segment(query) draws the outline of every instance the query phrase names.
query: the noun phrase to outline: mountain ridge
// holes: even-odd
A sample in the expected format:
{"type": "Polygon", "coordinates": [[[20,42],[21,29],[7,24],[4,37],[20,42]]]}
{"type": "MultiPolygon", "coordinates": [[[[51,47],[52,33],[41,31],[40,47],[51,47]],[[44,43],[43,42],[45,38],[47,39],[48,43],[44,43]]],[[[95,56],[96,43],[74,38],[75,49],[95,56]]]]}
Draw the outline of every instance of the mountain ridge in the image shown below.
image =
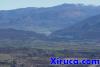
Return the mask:
{"type": "Polygon", "coordinates": [[[41,8],[33,8],[35,7],[17,9],[13,10],[4,11],[0,11],[0,28],[12,28],[20,30],[33,31],[41,33],[49,34],[53,32],[54,31],[65,28],[66,26],[70,26],[88,17],[93,16],[99,14],[100,14],[100,7],[89,6],[79,5],[74,6],[76,5],[74,4],[62,4],[64,5],[53,6],[55,7],[41,8]]]}

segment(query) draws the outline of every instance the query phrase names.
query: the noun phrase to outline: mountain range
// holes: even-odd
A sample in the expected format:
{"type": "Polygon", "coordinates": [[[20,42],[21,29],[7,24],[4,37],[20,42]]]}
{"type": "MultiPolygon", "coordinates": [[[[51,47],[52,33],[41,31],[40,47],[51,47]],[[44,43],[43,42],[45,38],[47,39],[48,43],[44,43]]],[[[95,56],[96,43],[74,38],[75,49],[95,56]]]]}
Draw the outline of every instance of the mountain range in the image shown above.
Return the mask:
{"type": "Polygon", "coordinates": [[[49,34],[57,30],[62,29],[66,27],[68,27],[76,23],[80,22],[80,21],[85,19],[91,16],[97,15],[100,14],[100,7],[98,6],[87,6],[80,4],[76,5],[78,4],[63,4],[61,5],[56,6],[52,7],[48,7],[44,8],[43,7],[39,8],[33,7],[23,8],[11,10],[1,10],[0,13],[0,26],[1,30],[3,28],[11,28],[19,30],[32,31],[39,33],[44,33],[48,35],[49,34]]]}
{"type": "Polygon", "coordinates": [[[47,36],[44,34],[38,33],[31,31],[18,30],[14,29],[9,29],[11,28],[5,29],[0,29],[0,40],[4,39],[19,40],[46,40],[44,41],[53,40],[53,41],[60,40],[58,41],[62,40],[60,41],[64,40],[62,41],[71,40],[100,40],[100,15],[95,15],[97,16],[93,16],[79,22],[69,27],[67,27],[63,29],[61,29],[51,33],[49,36],[47,36]]]}
{"type": "Polygon", "coordinates": [[[100,40],[100,6],[86,6],[81,4],[75,5],[77,4],[64,4],[62,5],[55,6],[53,7],[41,8],[37,8],[33,7],[23,8],[11,10],[1,10],[0,13],[0,40],[4,39],[19,40],[23,40],[27,39],[32,40],[54,40],[52,41],[61,40],[100,40]]]}

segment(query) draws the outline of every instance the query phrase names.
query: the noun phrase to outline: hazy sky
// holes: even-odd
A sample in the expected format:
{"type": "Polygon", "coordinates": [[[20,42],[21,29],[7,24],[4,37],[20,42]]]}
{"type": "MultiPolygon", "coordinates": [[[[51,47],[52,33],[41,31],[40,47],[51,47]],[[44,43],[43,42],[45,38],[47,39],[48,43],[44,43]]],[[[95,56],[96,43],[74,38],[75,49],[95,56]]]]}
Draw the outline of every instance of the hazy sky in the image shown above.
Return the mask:
{"type": "Polygon", "coordinates": [[[90,6],[90,4],[95,5],[100,5],[100,0],[0,0],[0,10],[6,10],[19,8],[30,7],[46,7],[53,6],[65,3],[83,3],[87,5],[89,4],[90,6]]]}

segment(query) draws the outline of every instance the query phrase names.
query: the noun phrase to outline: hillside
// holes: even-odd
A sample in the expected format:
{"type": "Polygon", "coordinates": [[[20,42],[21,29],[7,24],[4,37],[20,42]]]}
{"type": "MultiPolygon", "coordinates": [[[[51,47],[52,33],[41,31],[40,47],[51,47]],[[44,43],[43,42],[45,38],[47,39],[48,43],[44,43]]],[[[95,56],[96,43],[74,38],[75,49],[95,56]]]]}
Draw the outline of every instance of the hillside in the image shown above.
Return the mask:
{"type": "Polygon", "coordinates": [[[100,15],[96,15],[98,16],[93,16],[82,21],[68,28],[65,28],[57,31],[53,33],[52,33],[50,37],[52,36],[52,38],[57,39],[70,40],[100,40],[100,15]]]}
{"type": "Polygon", "coordinates": [[[63,5],[53,6],[55,7],[39,8],[31,7],[18,9],[12,10],[6,10],[6,11],[4,10],[0,11],[0,28],[11,28],[21,30],[31,31],[40,32],[44,33],[49,34],[54,31],[65,28],[67,26],[69,26],[86,18],[92,16],[99,14],[100,14],[100,7],[98,6],[87,6],[79,4],[80,5],[72,4],[61,4],[63,5]]]}
{"type": "Polygon", "coordinates": [[[40,40],[45,38],[45,35],[33,32],[29,31],[18,30],[12,29],[8,28],[10,29],[0,29],[0,40],[4,40],[2,39],[8,40],[6,39],[15,40],[21,40],[34,39],[32,40],[36,39],[35,40],[39,39],[40,40]]]}

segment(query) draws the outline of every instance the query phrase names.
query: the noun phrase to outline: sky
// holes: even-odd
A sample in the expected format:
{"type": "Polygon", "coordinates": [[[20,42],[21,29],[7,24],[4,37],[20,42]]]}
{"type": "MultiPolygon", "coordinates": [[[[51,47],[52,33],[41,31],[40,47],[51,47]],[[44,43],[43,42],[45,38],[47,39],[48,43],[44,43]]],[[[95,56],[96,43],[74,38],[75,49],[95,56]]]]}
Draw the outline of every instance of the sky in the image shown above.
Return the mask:
{"type": "Polygon", "coordinates": [[[59,5],[65,3],[72,3],[70,4],[74,3],[77,4],[81,3],[87,5],[97,5],[95,6],[100,5],[100,0],[0,0],[0,10],[7,10],[20,8],[31,7],[49,7],[59,5]]]}

